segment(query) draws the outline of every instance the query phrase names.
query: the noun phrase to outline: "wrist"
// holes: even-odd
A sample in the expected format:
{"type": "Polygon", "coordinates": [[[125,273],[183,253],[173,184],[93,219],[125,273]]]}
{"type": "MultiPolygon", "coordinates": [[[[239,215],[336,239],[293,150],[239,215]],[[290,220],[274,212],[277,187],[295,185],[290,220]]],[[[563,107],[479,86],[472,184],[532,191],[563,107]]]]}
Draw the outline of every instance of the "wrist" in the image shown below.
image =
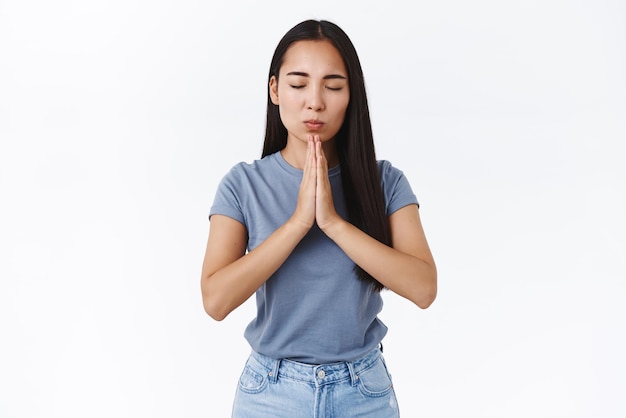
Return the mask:
{"type": "Polygon", "coordinates": [[[303,221],[297,218],[292,216],[292,217],[288,219],[284,226],[289,232],[297,235],[301,238],[305,236],[312,226],[312,223],[303,221]]]}
{"type": "Polygon", "coordinates": [[[330,238],[335,242],[337,235],[338,237],[349,223],[339,216],[336,216],[333,220],[326,222],[322,225],[318,224],[319,228],[330,238]]]}

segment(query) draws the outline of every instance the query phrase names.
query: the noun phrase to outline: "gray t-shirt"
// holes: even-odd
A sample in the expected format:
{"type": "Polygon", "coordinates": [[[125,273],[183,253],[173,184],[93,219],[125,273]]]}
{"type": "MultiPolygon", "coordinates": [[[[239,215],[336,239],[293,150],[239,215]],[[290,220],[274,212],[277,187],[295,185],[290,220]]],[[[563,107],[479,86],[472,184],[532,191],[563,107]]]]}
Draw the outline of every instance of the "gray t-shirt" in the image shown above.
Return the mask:
{"type": "MultiPolygon", "coordinates": [[[[339,247],[314,225],[283,264],[256,292],[257,316],[247,327],[245,336],[254,351],[276,359],[289,359],[311,364],[319,364],[358,359],[376,347],[386,334],[387,328],[377,317],[383,305],[380,293],[372,291],[371,285],[357,278],[353,263],[339,247]]],[[[294,212],[303,171],[290,166],[278,152],[251,163],[239,163],[228,172],[219,185],[209,216],[216,214],[226,215],[244,224],[248,233],[248,251],[253,250],[288,219],[294,212]]],[[[409,204],[418,204],[405,175],[387,161],[378,161],[387,215],[409,204]]],[[[341,217],[347,219],[347,210],[343,196],[340,166],[328,170],[336,210],[341,217]]]]}

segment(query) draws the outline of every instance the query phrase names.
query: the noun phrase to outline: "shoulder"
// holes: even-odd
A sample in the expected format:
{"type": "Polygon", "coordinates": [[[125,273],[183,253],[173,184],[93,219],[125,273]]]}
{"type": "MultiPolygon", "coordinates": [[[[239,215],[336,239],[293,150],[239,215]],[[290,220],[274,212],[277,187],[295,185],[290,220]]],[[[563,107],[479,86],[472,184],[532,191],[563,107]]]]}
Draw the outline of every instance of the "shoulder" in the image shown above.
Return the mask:
{"type": "Polygon", "coordinates": [[[250,162],[245,161],[241,161],[233,165],[229,172],[233,172],[235,173],[255,171],[265,169],[267,169],[271,166],[270,161],[275,158],[273,154],[268,156],[261,159],[254,160],[250,162]]]}
{"type": "Polygon", "coordinates": [[[266,191],[270,184],[267,180],[268,174],[272,169],[270,155],[262,159],[249,162],[242,161],[235,164],[229,170],[222,178],[217,188],[210,214],[221,214],[226,215],[245,224],[245,216],[243,215],[246,205],[255,194],[254,191],[262,189],[266,191]]]}
{"type": "Polygon", "coordinates": [[[394,166],[388,160],[378,160],[378,166],[383,194],[387,208],[388,216],[400,208],[409,204],[419,204],[408,180],[402,170],[394,166]]]}
{"type": "Polygon", "coordinates": [[[404,177],[403,171],[393,165],[390,161],[386,160],[378,160],[377,163],[380,177],[382,182],[385,183],[396,181],[400,178],[404,177]]]}
{"type": "Polygon", "coordinates": [[[241,161],[232,166],[230,170],[225,175],[223,181],[240,181],[246,178],[254,178],[256,174],[273,170],[274,168],[273,160],[276,158],[273,154],[251,162],[241,161]]]}

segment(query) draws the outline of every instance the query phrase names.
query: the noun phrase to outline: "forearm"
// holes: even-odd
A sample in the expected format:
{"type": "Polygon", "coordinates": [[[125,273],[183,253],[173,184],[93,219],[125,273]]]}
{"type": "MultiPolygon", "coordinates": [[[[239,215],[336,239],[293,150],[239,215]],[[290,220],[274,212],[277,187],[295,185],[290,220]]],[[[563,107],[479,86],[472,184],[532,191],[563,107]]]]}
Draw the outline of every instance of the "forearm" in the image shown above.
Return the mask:
{"type": "Polygon", "coordinates": [[[205,309],[210,316],[217,320],[222,320],[231,312],[243,303],[280,267],[307,232],[308,228],[295,222],[289,221],[276,230],[262,243],[253,250],[229,264],[209,275],[202,276],[202,289],[203,301],[205,309]]]}
{"type": "Polygon", "coordinates": [[[348,256],[354,262],[390,290],[410,300],[421,308],[427,308],[435,298],[437,289],[436,268],[434,262],[410,255],[388,246],[373,238],[348,222],[340,220],[324,231],[348,256]]]}

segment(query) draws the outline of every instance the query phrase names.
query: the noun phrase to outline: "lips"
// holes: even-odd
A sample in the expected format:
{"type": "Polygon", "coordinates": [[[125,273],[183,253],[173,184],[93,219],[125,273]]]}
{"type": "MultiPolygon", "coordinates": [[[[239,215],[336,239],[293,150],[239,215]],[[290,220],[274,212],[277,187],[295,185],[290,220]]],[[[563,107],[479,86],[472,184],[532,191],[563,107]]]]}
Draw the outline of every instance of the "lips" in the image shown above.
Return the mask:
{"type": "Polygon", "coordinates": [[[306,120],[308,121],[304,121],[305,126],[310,130],[318,130],[322,128],[324,124],[324,122],[317,120],[306,120]]]}

